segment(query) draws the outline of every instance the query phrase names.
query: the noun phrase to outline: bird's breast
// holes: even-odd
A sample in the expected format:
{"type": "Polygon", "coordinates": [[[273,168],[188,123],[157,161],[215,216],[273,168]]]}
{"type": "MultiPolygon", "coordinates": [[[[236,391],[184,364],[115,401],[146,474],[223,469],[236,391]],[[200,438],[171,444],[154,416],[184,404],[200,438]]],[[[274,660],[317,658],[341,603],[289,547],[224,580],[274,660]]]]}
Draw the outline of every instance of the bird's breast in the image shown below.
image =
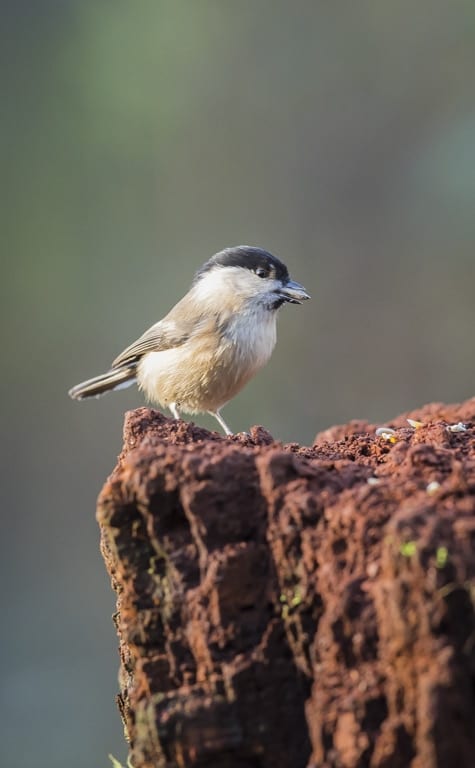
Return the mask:
{"type": "Polygon", "coordinates": [[[234,397],[257,371],[269,360],[276,342],[276,329],[275,314],[266,312],[261,318],[250,313],[242,317],[233,317],[224,328],[214,328],[193,337],[183,344],[172,349],[148,353],[140,361],[138,369],[138,381],[148,398],[165,406],[174,402],[186,412],[214,411],[234,397]]]}
{"type": "Polygon", "coordinates": [[[230,322],[226,331],[225,335],[235,353],[244,365],[248,366],[257,371],[261,367],[267,363],[273,351],[276,341],[276,313],[265,310],[249,312],[241,316],[234,317],[230,322]]]}

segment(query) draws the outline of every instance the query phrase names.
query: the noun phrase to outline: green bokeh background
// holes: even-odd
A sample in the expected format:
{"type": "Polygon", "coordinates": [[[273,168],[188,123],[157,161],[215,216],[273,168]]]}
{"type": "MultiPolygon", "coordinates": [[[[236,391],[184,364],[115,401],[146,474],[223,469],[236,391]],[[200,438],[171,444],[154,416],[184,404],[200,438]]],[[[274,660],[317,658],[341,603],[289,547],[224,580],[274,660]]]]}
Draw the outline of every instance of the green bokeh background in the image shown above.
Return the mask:
{"type": "Polygon", "coordinates": [[[65,394],[70,385],[102,371],[119,351],[164,314],[187,289],[194,271],[209,255],[228,245],[245,243],[263,246],[282,258],[314,297],[305,305],[281,310],[278,346],[269,365],[224,412],[236,431],[261,422],[279,438],[309,443],[318,429],[356,417],[383,423],[399,412],[432,400],[459,401],[475,394],[473,343],[475,260],[475,5],[470,2],[435,0],[343,3],[274,0],[154,1],[19,0],[1,3],[2,268],[2,512],[1,559],[3,598],[0,709],[0,764],[8,768],[103,768],[109,751],[124,759],[126,752],[114,701],[118,660],[111,619],[114,603],[98,550],[94,500],[120,449],[123,412],[143,403],[135,388],[96,402],[72,403],[65,394]]]}

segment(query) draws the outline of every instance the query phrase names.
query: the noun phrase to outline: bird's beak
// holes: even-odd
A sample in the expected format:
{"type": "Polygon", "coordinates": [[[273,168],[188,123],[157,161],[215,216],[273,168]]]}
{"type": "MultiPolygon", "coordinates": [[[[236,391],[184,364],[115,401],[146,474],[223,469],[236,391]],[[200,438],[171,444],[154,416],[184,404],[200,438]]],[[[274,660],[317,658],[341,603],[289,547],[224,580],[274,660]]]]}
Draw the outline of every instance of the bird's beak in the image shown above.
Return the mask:
{"type": "Polygon", "coordinates": [[[279,295],[287,302],[290,303],[301,304],[305,300],[310,299],[310,297],[302,285],[297,282],[292,280],[288,280],[279,291],[279,295]]]}

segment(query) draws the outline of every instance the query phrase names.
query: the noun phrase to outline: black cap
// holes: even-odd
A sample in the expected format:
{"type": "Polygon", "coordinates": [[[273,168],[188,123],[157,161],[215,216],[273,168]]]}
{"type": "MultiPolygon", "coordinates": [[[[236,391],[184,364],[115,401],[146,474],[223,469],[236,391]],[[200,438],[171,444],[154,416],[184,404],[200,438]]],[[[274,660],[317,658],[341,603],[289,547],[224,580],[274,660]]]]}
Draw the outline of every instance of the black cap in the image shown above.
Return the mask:
{"type": "Polygon", "coordinates": [[[195,281],[200,278],[215,266],[232,267],[241,267],[252,271],[263,270],[262,277],[270,277],[286,281],[289,277],[288,269],[282,262],[270,253],[261,248],[242,245],[244,246],[229,247],[217,253],[208,260],[198,271],[195,276],[195,281]]]}

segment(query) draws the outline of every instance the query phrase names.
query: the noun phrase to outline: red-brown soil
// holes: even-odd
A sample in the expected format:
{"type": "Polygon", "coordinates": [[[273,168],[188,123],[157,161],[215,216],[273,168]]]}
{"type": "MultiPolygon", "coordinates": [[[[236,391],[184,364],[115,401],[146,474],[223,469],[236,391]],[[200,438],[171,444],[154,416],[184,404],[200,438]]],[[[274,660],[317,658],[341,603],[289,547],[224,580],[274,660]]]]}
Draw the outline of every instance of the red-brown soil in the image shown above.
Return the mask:
{"type": "Polygon", "coordinates": [[[389,422],[396,434],[389,439],[375,434],[376,426],[357,421],[319,433],[312,448],[278,444],[264,428],[252,428],[251,434],[225,438],[144,408],[126,414],[123,451],[101,494],[98,507],[103,553],[118,600],[116,623],[120,640],[121,670],[119,704],[130,744],[133,768],[207,767],[212,768],[475,768],[475,398],[459,406],[430,405],[389,422]],[[407,415],[424,423],[418,428],[408,426],[407,415]],[[447,429],[460,421],[468,428],[464,432],[447,429]]]}

